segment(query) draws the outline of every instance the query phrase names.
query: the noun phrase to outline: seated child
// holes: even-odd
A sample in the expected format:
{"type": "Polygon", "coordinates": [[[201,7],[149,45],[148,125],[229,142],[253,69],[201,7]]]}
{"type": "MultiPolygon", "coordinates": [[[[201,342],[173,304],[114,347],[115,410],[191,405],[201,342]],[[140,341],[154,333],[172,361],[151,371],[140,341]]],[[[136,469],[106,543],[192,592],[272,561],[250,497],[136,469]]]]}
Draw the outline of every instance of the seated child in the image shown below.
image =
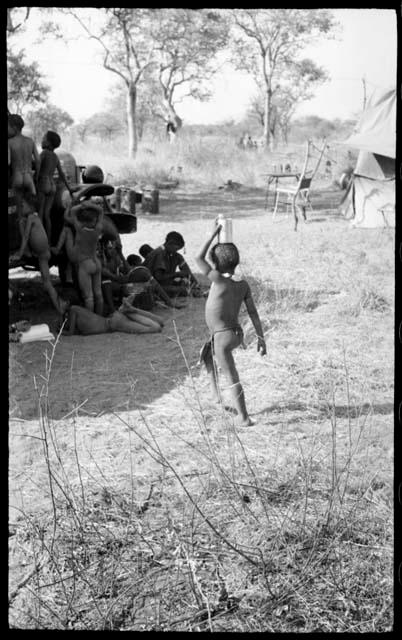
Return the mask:
{"type": "Polygon", "coordinates": [[[85,308],[75,305],[69,306],[68,302],[64,302],[61,308],[61,312],[67,321],[63,332],[67,335],[79,334],[84,335],[91,335],[112,332],[120,332],[136,334],[161,332],[164,323],[157,315],[138,309],[132,306],[132,296],[123,300],[121,307],[110,316],[106,318],[95,313],[85,308]]]}
{"type": "Polygon", "coordinates": [[[149,244],[143,244],[139,249],[139,253],[142,257],[145,260],[148,255],[154,250],[149,244]]]}
{"type": "Polygon", "coordinates": [[[185,246],[183,236],[177,232],[173,231],[167,234],[164,245],[161,246],[149,253],[144,261],[144,266],[148,268],[154,277],[168,295],[172,297],[192,295],[200,298],[201,294],[200,286],[183,257],[177,252],[185,246]]]}
{"type": "Polygon", "coordinates": [[[103,299],[101,283],[101,262],[97,253],[98,243],[103,227],[103,209],[86,199],[80,204],[67,209],[64,216],[66,224],[63,229],[56,247],[52,248],[53,252],[57,254],[65,244],[68,259],[76,268],[79,287],[86,308],[100,315],[103,313],[103,299]]]}
{"type": "Polygon", "coordinates": [[[37,258],[44,288],[48,294],[54,307],[59,310],[60,300],[51,282],[49,269],[50,251],[48,238],[39,216],[35,211],[36,206],[36,196],[27,193],[23,201],[22,216],[19,222],[21,237],[22,238],[20,248],[10,259],[12,263],[18,264],[23,255],[37,258]]]}
{"type": "Polygon", "coordinates": [[[51,241],[51,217],[50,215],[56,192],[56,185],[54,181],[54,174],[57,169],[58,174],[66,186],[72,197],[72,192],[60,164],[60,160],[54,150],[60,146],[61,142],[60,136],[55,131],[47,131],[42,140],[42,151],[39,157],[39,168],[37,176],[37,187],[39,203],[39,216],[45,227],[50,243],[51,241]]]}
{"type": "Polygon", "coordinates": [[[110,241],[105,244],[104,250],[105,254],[105,260],[102,266],[102,290],[109,309],[114,310],[114,297],[121,297],[129,290],[135,297],[134,305],[146,310],[150,310],[155,306],[154,294],[161,298],[167,306],[181,309],[182,305],[173,303],[168,295],[153,277],[150,272],[142,263],[141,259],[134,254],[126,260],[118,249],[110,241]],[[134,266],[131,264],[139,261],[141,263],[134,266]]]}
{"type": "Polygon", "coordinates": [[[139,255],[135,254],[129,254],[126,259],[127,263],[128,264],[130,268],[134,268],[142,264],[143,263],[143,259],[139,255]]]}
{"type": "Polygon", "coordinates": [[[220,398],[215,360],[228,380],[234,407],[228,410],[235,408],[240,426],[247,426],[253,424],[247,412],[244,395],[235,364],[232,351],[243,343],[243,332],[238,320],[240,308],[244,302],[249,315],[257,334],[257,349],[262,355],[266,355],[266,346],[259,316],[253,300],[249,285],[245,280],[235,281],[232,277],[239,262],[239,253],[234,243],[225,243],[217,244],[211,249],[210,256],[213,267],[205,259],[209,246],[222,228],[218,226],[204,245],[196,258],[197,265],[203,274],[207,275],[212,283],[206,303],[205,312],[206,322],[211,334],[211,340],[202,347],[200,358],[204,363],[210,376],[213,394],[216,401],[220,398]]]}
{"type": "Polygon", "coordinates": [[[11,176],[11,186],[14,190],[17,214],[18,219],[22,216],[23,202],[24,195],[36,195],[36,191],[32,168],[33,161],[35,165],[35,172],[37,173],[39,166],[39,156],[34,141],[30,138],[22,134],[22,130],[25,124],[23,118],[17,114],[10,114],[8,117],[8,150],[9,164],[11,176]]]}

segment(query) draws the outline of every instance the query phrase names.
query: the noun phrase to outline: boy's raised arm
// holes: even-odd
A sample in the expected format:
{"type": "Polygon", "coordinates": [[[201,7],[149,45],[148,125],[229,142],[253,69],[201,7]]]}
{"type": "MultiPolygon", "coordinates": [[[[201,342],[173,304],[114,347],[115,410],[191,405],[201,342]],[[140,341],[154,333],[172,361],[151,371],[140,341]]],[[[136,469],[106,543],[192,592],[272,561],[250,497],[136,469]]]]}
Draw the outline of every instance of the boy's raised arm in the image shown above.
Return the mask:
{"type": "Polygon", "coordinates": [[[211,244],[213,240],[218,234],[221,229],[221,224],[214,229],[212,234],[209,238],[204,244],[201,248],[200,251],[195,258],[196,263],[202,274],[206,275],[213,269],[206,259],[206,255],[211,244]]]}

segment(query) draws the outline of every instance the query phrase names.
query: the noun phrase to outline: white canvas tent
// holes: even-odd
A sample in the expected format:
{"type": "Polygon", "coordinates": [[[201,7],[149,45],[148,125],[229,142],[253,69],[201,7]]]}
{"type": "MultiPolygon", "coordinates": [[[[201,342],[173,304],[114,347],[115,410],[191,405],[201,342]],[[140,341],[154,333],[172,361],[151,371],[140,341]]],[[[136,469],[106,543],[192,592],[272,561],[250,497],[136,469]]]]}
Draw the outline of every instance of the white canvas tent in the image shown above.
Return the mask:
{"type": "Polygon", "coordinates": [[[352,136],[340,144],[360,150],[350,187],[341,208],[345,217],[351,220],[352,226],[370,228],[389,226],[395,226],[395,163],[396,131],[396,94],[395,89],[383,89],[374,91],[369,98],[356,130],[352,136]]]}

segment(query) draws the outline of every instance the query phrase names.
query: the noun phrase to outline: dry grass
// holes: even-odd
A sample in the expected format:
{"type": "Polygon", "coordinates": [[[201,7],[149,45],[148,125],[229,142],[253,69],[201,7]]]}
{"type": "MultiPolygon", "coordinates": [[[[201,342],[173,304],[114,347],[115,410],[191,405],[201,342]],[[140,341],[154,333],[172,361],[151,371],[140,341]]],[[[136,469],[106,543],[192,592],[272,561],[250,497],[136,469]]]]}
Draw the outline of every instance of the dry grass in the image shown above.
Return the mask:
{"type": "MultiPolygon", "coordinates": [[[[126,158],[126,139],[121,138],[109,143],[103,143],[101,150],[97,139],[89,139],[83,144],[75,140],[71,146],[67,135],[63,142],[63,148],[73,153],[79,164],[98,164],[103,168],[107,181],[114,185],[127,184],[133,186],[166,181],[172,178],[179,178],[181,185],[187,189],[197,187],[211,188],[224,184],[230,179],[250,187],[260,187],[264,185],[264,174],[272,170],[274,165],[278,168],[282,164],[290,163],[293,169],[296,165],[300,169],[303,165],[305,149],[304,145],[292,144],[271,152],[263,150],[245,150],[238,147],[236,138],[232,136],[187,136],[184,128],[182,136],[177,138],[174,144],[156,137],[141,141],[135,161],[126,158]]],[[[325,171],[325,161],[328,157],[332,162],[333,177],[341,175],[348,163],[346,151],[341,147],[329,143],[330,149],[321,164],[317,178],[318,182],[328,181],[325,171]]],[[[315,145],[320,146],[321,142],[317,140],[315,145]]],[[[318,153],[314,150],[314,157],[318,157],[318,153]]]]}
{"type": "Polygon", "coordinates": [[[53,354],[43,355],[43,344],[11,345],[10,498],[10,626],[25,629],[219,631],[252,632],[390,632],[393,624],[392,577],[392,530],[394,242],[393,231],[351,229],[333,210],[334,192],[316,194],[312,219],[294,234],[288,217],[275,224],[264,210],[264,191],[256,189],[230,194],[213,189],[162,195],[160,216],[139,218],[138,233],[122,237],[125,253],[135,252],[144,241],[157,245],[173,227],[186,238],[186,259],[194,266],[193,256],[218,210],[230,212],[241,257],[240,271],[250,282],[267,336],[268,356],[258,356],[254,334],[247,316],[242,317],[248,348],[235,354],[249,409],[257,424],[247,429],[235,429],[231,416],[209,403],[207,377],[196,365],[199,348],[206,334],[202,316],[203,300],[193,300],[186,311],[166,315],[166,328],[161,336],[103,336],[63,338],[53,354]]]}

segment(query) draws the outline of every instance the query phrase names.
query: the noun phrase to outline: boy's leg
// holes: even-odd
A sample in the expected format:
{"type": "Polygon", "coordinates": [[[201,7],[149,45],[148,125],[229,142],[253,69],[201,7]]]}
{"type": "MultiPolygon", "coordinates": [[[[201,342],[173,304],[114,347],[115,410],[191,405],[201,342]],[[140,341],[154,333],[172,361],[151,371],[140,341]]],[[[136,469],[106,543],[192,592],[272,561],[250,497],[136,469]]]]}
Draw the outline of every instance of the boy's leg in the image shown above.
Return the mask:
{"type": "Polygon", "coordinates": [[[38,191],[38,214],[41,221],[44,225],[44,215],[45,205],[46,195],[43,191],[39,190],[38,191]]]}
{"type": "Polygon", "coordinates": [[[87,261],[85,260],[78,264],[78,278],[79,288],[84,302],[85,308],[89,309],[90,311],[94,311],[94,300],[92,286],[92,274],[88,273],[87,266],[87,261]]]}
{"type": "Polygon", "coordinates": [[[98,266],[97,264],[97,269],[96,273],[92,277],[92,287],[94,299],[94,311],[99,315],[103,315],[103,296],[102,291],[101,270],[100,263],[98,266]]]}
{"type": "Polygon", "coordinates": [[[50,254],[43,254],[38,257],[38,262],[44,288],[48,294],[51,300],[53,305],[59,313],[60,309],[59,303],[60,303],[59,297],[55,289],[52,284],[50,277],[49,264],[50,254]]]}
{"type": "Polygon", "coordinates": [[[144,327],[148,327],[155,331],[159,331],[162,329],[162,325],[160,323],[153,320],[145,316],[138,312],[128,312],[121,315],[123,315],[132,322],[134,322],[144,327]]]}
{"type": "Polygon", "coordinates": [[[214,348],[216,360],[229,384],[230,393],[234,407],[237,411],[240,424],[244,425],[248,425],[252,424],[247,411],[243,389],[239,379],[239,375],[235,364],[232,352],[234,348],[238,347],[240,343],[239,338],[233,332],[228,330],[214,335],[214,348]]]}
{"type": "MultiPolygon", "coordinates": [[[[60,252],[66,241],[67,235],[67,227],[64,226],[60,234],[58,239],[57,244],[55,247],[51,247],[52,252],[56,254],[56,255],[60,252]]],[[[72,232],[71,234],[70,245],[71,243],[71,239],[73,243],[73,241],[72,232]]]]}
{"type": "Polygon", "coordinates": [[[163,328],[164,324],[164,323],[162,319],[157,315],[151,312],[141,309],[136,309],[136,313],[137,313],[141,316],[148,318],[154,322],[155,323],[159,323],[163,328]]]}
{"type": "Polygon", "coordinates": [[[51,209],[54,199],[54,194],[53,192],[45,196],[44,202],[43,215],[43,220],[44,226],[50,243],[51,241],[51,219],[50,215],[51,213],[51,209]]]}
{"type": "Polygon", "coordinates": [[[144,333],[151,333],[160,332],[161,328],[159,324],[155,323],[154,326],[146,326],[130,319],[120,312],[116,311],[109,319],[111,329],[114,331],[119,331],[127,333],[137,334],[144,333]]]}

